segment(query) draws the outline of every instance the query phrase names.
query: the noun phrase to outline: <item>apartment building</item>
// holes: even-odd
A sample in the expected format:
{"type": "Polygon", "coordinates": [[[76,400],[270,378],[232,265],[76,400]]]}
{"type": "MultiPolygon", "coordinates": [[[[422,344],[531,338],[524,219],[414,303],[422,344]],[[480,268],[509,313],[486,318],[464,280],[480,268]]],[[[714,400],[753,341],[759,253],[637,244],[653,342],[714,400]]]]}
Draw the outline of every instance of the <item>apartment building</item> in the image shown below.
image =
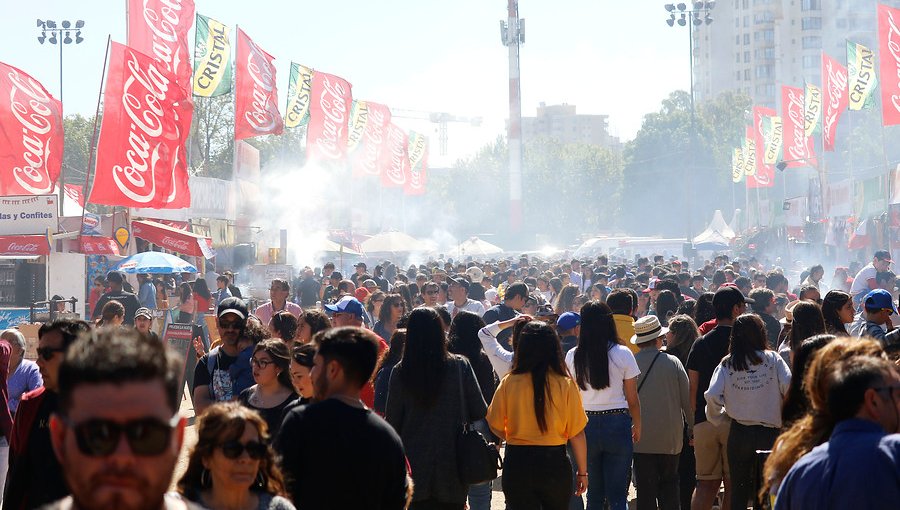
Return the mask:
{"type": "Polygon", "coordinates": [[[552,139],[565,143],[581,143],[597,145],[609,148],[618,148],[620,144],[618,137],[611,136],[609,132],[608,115],[591,115],[577,114],[575,105],[564,104],[558,105],[547,105],[541,102],[537,109],[537,115],[533,117],[522,117],[522,131],[524,143],[541,138],[552,139]]]}

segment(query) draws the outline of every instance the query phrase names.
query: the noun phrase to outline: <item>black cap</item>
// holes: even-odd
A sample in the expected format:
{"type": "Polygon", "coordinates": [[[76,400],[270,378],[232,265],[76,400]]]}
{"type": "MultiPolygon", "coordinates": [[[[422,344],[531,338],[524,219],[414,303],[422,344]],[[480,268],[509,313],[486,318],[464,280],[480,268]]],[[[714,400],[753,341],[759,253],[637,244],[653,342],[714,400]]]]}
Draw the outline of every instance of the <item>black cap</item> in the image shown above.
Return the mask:
{"type": "Polygon", "coordinates": [[[737,287],[731,286],[723,286],[716,291],[713,298],[713,307],[720,310],[720,307],[730,308],[736,305],[749,302],[737,287]]]}
{"type": "Polygon", "coordinates": [[[469,281],[464,278],[460,277],[458,277],[450,279],[450,283],[458,285],[464,288],[468,291],[470,287],[470,285],[469,281]]]}
{"type": "Polygon", "coordinates": [[[333,271],[330,276],[330,278],[340,280],[344,279],[343,278],[343,274],[338,271],[333,271]]]}
{"type": "Polygon", "coordinates": [[[106,276],[106,281],[108,282],[123,283],[124,279],[122,273],[115,271],[109,271],[106,276]]]}
{"type": "Polygon", "coordinates": [[[363,269],[367,269],[367,267],[366,263],[362,262],[359,262],[353,267],[357,268],[362,267],[363,269]]]}
{"type": "Polygon", "coordinates": [[[235,297],[229,297],[222,300],[217,307],[217,317],[221,317],[229,312],[239,316],[244,321],[246,320],[249,314],[248,308],[242,299],[235,297]]]}

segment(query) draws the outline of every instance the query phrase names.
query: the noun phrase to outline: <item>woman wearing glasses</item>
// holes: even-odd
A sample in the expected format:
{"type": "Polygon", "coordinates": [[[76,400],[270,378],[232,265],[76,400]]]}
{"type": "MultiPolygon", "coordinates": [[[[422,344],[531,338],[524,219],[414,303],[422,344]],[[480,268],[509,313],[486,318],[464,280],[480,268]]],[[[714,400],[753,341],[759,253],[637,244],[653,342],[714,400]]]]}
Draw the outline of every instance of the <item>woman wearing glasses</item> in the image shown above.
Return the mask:
{"type": "Polygon", "coordinates": [[[293,510],[294,506],[285,498],[284,480],[276,464],[274,453],[268,444],[270,438],[266,422],[255,412],[234,402],[214,404],[201,417],[197,428],[198,442],[191,452],[186,472],[178,483],[178,491],[187,498],[207,508],[230,509],[293,510]]]}
{"type": "Polygon", "coordinates": [[[268,339],[258,343],[254,348],[250,363],[255,384],[244,390],[240,393],[239,400],[243,405],[258,412],[266,422],[271,436],[276,436],[281,424],[284,407],[299,397],[294,390],[289,368],[291,358],[287,345],[280,339],[268,339]]]}
{"type": "Polygon", "coordinates": [[[373,331],[386,342],[390,342],[392,335],[396,331],[398,323],[403,316],[406,310],[406,304],[404,298],[399,294],[389,294],[383,298],[384,300],[379,311],[373,331]]]}

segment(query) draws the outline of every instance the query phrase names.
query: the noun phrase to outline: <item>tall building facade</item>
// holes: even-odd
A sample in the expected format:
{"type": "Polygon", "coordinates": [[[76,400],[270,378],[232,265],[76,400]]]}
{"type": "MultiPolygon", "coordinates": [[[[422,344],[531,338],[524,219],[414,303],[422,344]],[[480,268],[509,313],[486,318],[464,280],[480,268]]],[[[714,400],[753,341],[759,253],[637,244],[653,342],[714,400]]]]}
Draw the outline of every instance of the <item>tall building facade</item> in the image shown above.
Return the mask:
{"type": "Polygon", "coordinates": [[[875,50],[877,33],[876,3],[900,6],[900,0],[721,0],[712,12],[713,24],[695,27],[693,34],[695,97],[700,101],[714,98],[721,92],[729,90],[745,93],[761,106],[778,107],[781,85],[803,86],[804,80],[821,85],[821,51],[825,52],[841,62],[846,62],[846,40],[861,43],[875,50]]]}
{"type": "Polygon", "coordinates": [[[564,143],[580,143],[596,145],[614,149],[620,146],[619,138],[609,135],[608,115],[585,115],[576,113],[576,106],[567,104],[549,106],[542,102],[538,107],[536,117],[522,117],[522,134],[524,143],[541,138],[552,139],[564,143]]]}

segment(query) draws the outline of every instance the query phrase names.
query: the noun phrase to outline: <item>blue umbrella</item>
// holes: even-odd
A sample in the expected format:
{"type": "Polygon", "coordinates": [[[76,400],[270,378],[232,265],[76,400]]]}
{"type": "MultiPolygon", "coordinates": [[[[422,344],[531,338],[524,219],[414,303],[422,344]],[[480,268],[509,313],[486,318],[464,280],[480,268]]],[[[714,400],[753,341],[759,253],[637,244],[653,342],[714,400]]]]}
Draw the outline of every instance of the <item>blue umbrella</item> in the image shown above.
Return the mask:
{"type": "Polygon", "coordinates": [[[158,274],[181,273],[197,273],[196,267],[180,258],[176,256],[161,252],[151,251],[139,253],[123,259],[114,269],[130,274],[158,274]]]}

